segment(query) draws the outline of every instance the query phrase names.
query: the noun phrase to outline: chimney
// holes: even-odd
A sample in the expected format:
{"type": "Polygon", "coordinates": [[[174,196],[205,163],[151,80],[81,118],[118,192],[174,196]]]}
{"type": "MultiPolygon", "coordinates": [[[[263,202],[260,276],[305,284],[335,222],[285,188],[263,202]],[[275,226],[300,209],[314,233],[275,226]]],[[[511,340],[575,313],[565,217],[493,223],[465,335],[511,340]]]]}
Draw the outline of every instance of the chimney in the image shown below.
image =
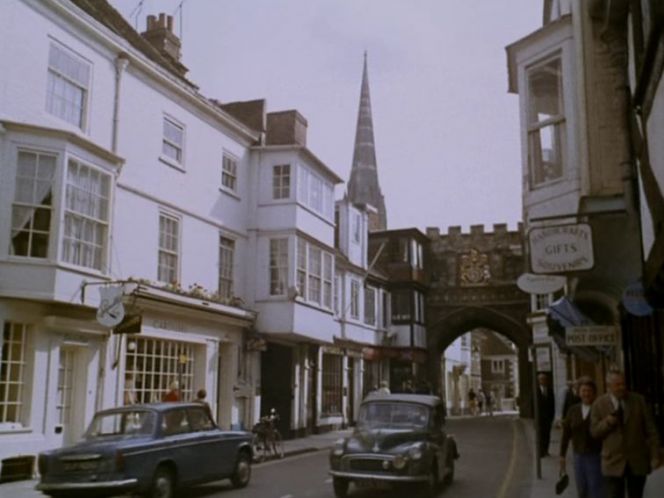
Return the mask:
{"type": "Polygon", "coordinates": [[[158,18],[154,15],[147,16],[147,27],[146,31],[142,33],[143,38],[146,40],[163,55],[174,62],[179,63],[181,55],[181,44],[180,40],[173,32],[173,16],[160,13],[158,18]]]}
{"type": "Polygon", "coordinates": [[[296,110],[288,110],[290,111],[273,112],[267,114],[267,135],[266,139],[267,145],[295,145],[306,146],[307,120],[296,110]]]}

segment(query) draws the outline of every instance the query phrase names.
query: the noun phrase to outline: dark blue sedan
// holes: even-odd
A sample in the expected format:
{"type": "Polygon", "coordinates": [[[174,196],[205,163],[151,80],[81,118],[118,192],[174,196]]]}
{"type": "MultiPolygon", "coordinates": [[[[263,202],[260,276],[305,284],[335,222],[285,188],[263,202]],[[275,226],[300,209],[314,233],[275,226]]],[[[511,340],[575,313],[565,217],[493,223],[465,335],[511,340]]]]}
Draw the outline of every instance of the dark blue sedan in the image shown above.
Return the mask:
{"type": "Polygon", "coordinates": [[[128,493],[136,493],[151,497],[171,498],[176,488],[229,478],[235,487],[244,487],[249,483],[251,472],[251,433],[239,431],[222,431],[214,423],[206,405],[195,403],[162,403],[147,405],[134,405],[97,412],[81,442],[73,446],[41,453],[38,462],[41,479],[36,488],[46,494],[54,497],[105,496],[128,493]]]}

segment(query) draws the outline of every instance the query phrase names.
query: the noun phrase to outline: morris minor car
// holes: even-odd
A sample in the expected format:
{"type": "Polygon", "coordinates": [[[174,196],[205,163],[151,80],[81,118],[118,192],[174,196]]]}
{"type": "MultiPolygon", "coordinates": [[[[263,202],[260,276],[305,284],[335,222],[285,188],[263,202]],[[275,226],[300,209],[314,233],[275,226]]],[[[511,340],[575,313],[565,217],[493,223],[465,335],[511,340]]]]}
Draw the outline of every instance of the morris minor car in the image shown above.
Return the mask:
{"type": "Polygon", "coordinates": [[[69,447],[40,453],[38,460],[40,479],[36,489],[55,498],[108,496],[127,493],[162,498],[172,498],[176,488],[229,478],[236,487],[244,487],[249,483],[252,463],[251,433],[240,431],[223,431],[213,422],[207,406],[199,403],[160,403],[149,405],[134,405],[98,412],[94,417],[81,442],[69,447]]]}
{"type": "Polygon", "coordinates": [[[374,486],[394,485],[399,486],[415,486],[423,496],[434,496],[442,483],[450,483],[454,479],[455,459],[459,456],[455,439],[444,431],[445,407],[439,397],[427,395],[405,394],[370,394],[361,404],[358,423],[351,436],[337,441],[330,451],[330,473],[333,479],[334,494],[338,498],[345,498],[348,494],[350,484],[374,486]]]}

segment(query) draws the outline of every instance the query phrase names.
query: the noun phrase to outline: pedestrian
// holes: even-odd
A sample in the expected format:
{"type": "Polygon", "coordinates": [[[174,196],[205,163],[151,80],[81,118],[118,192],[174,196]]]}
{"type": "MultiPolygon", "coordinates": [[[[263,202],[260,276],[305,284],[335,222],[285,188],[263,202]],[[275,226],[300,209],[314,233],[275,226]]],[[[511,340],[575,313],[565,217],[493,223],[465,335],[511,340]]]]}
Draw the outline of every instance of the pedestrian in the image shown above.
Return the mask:
{"type": "Polygon", "coordinates": [[[484,394],[486,407],[486,410],[489,416],[493,416],[493,411],[494,399],[490,390],[486,390],[484,394]]]}
{"type": "Polygon", "coordinates": [[[180,401],[181,397],[180,389],[179,388],[179,384],[177,380],[175,380],[170,383],[169,387],[169,391],[163,396],[162,401],[167,402],[175,402],[180,401]]]}
{"type": "Polygon", "coordinates": [[[474,388],[470,388],[468,392],[468,396],[470,412],[471,415],[475,416],[477,411],[477,403],[476,394],[473,389],[474,388]]]}
{"type": "Polygon", "coordinates": [[[644,486],[648,473],[659,466],[659,439],[652,415],[642,395],[627,391],[624,374],[618,370],[609,370],[606,379],[608,393],[598,398],[593,405],[591,412],[591,434],[602,441],[602,469],[608,498],[624,498],[626,488],[628,498],[643,498],[644,486]]]}
{"type": "Polygon", "coordinates": [[[578,494],[578,498],[605,498],[601,468],[601,441],[592,437],[590,430],[591,419],[590,414],[592,404],[596,398],[596,385],[591,378],[581,378],[578,384],[578,391],[580,402],[570,407],[562,423],[562,436],[560,446],[560,467],[561,473],[566,472],[566,457],[568,446],[571,439],[573,454],[573,465],[578,494]]]}
{"type": "Polygon", "coordinates": [[[564,392],[563,397],[563,404],[562,408],[561,419],[564,419],[567,415],[568,410],[574,405],[580,403],[581,399],[578,393],[579,386],[577,382],[571,380],[567,382],[567,386],[564,392]]]}
{"type": "Polygon", "coordinates": [[[538,448],[540,458],[549,456],[549,449],[551,430],[555,415],[555,397],[549,382],[549,377],[545,372],[540,372],[537,377],[538,381],[536,399],[538,410],[538,418],[539,440],[538,448]]]}
{"type": "Polygon", "coordinates": [[[390,390],[388,381],[384,380],[380,382],[380,388],[377,389],[376,393],[379,394],[390,394],[391,392],[390,390]]]}
{"type": "Polygon", "coordinates": [[[483,414],[484,405],[485,401],[485,396],[482,389],[479,389],[477,393],[477,398],[478,414],[481,415],[483,414]]]}
{"type": "Polygon", "coordinates": [[[207,391],[202,388],[197,391],[197,393],[194,402],[201,404],[205,406],[209,415],[211,419],[213,419],[212,414],[212,412],[209,404],[206,399],[207,395],[207,391]]]}

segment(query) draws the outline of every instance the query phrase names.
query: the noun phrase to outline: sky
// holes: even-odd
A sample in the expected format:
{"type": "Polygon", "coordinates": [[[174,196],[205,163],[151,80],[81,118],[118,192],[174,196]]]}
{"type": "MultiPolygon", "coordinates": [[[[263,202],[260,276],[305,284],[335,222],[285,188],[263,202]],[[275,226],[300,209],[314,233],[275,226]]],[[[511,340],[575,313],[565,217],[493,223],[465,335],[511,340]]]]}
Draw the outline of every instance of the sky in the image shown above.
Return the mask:
{"type": "MultiPolygon", "coordinates": [[[[140,31],[144,31],[148,14],[174,14],[175,32],[182,37],[182,61],[189,69],[188,78],[200,87],[201,94],[225,102],[266,98],[268,112],[296,109],[308,120],[307,147],[345,180],[349,179],[359,101],[364,50],[367,54],[379,180],[385,198],[389,229],[438,227],[444,232],[448,226],[461,225],[466,232],[471,224],[508,223],[512,229],[521,218],[521,152],[517,95],[507,93],[506,46],[536,30],[542,23],[542,0],[183,0],[181,20],[178,0],[109,0],[140,31]]],[[[337,186],[336,198],[342,198],[346,185],[337,186]]]]}

